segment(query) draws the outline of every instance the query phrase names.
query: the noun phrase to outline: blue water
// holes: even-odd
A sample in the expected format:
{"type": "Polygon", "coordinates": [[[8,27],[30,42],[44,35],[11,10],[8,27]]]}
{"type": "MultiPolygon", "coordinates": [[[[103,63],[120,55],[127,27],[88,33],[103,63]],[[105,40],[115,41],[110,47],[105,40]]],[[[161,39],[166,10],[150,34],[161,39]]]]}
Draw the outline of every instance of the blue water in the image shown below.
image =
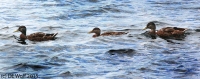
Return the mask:
{"type": "Polygon", "coordinates": [[[0,25],[1,23],[0,32],[0,77],[5,74],[38,74],[37,78],[56,78],[60,79],[64,78],[97,79],[173,79],[200,79],[200,42],[199,44],[200,36],[200,18],[200,5],[198,0],[178,0],[174,1],[168,0],[112,0],[28,0],[24,1],[18,0],[2,0],[0,3],[0,25]],[[168,26],[172,26],[188,28],[187,37],[182,40],[177,40],[169,39],[175,43],[172,43],[160,38],[154,39],[146,37],[141,33],[146,32],[143,29],[149,21],[153,21],[157,24],[157,29],[168,26]],[[27,34],[38,32],[53,33],[58,32],[57,38],[55,41],[33,42],[26,39],[27,45],[20,44],[13,38],[13,34],[19,37],[20,33],[12,33],[18,28],[17,25],[25,25],[27,28],[27,34]],[[87,33],[95,27],[99,27],[103,32],[110,31],[119,31],[130,32],[126,35],[116,36],[108,36],[93,38],[92,35],[87,33]]]}

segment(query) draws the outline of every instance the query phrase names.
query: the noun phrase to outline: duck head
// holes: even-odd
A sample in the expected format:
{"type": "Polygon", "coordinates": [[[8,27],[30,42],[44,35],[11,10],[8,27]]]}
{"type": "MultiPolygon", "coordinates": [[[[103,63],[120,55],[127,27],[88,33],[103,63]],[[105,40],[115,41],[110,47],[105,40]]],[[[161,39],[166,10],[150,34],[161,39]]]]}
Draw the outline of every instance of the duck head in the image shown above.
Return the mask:
{"type": "Polygon", "coordinates": [[[100,29],[96,27],[97,28],[95,28],[91,31],[88,33],[95,33],[96,36],[100,36],[101,30],[100,29]]]}
{"type": "Polygon", "coordinates": [[[153,30],[156,30],[156,26],[153,22],[149,22],[143,30],[149,29],[153,30]]]}
{"type": "Polygon", "coordinates": [[[22,34],[26,35],[26,27],[24,26],[19,26],[19,28],[15,31],[13,32],[19,32],[19,30],[22,34]]]}

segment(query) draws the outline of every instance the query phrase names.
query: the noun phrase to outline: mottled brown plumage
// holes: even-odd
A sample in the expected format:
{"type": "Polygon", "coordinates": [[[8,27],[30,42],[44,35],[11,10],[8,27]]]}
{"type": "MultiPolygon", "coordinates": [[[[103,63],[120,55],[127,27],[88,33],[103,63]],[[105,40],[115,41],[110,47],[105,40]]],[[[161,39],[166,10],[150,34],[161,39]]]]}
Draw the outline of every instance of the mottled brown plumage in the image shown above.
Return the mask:
{"type": "Polygon", "coordinates": [[[127,34],[127,32],[106,32],[101,34],[101,30],[100,29],[96,27],[97,28],[95,28],[91,31],[88,33],[95,33],[93,36],[93,37],[104,36],[119,35],[127,34]]]}
{"type": "Polygon", "coordinates": [[[35,33],[28,35],[26,35],[26,27],[24,26],[19,26],[19,27],[15,32],[21,31],[19,32],[23,33],[20,35],[20,41],[25,41],[27,39],[31,41],[43,41],[54,40],[56,35],[59,33],[49,34],[48,34],[40,32],[35,33]]]}
{"type": "Polygon", "coordinates": [[[185,32],[187,29],[185,28],[171,27],[166,27],[161,29],[156,32],[156,26],[153,22],[149,22],[145,28],[144,27],[144,31],[146,29],[151,29],[150,33],[149,31],[150,35],[156,35],[156,33],[159,37],[166,38],[176,37],[183,36],[185,32]]]}

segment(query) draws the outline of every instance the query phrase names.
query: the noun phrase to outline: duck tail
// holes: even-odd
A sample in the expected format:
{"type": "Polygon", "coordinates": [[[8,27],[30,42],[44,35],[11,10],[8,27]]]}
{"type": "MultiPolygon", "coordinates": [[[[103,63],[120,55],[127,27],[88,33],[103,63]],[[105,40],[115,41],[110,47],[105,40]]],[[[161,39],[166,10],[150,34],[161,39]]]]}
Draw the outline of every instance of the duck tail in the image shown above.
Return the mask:
{"type": "Polygon", "coordinates": [[[52,37],[54,38],[58,33],[55,33],[52,37]]]}
{"type": "Polygon", "coordinates": [[[183,29],[186,29],[182,32],[184,32],[189,29],[185,28],[183,29]]]}

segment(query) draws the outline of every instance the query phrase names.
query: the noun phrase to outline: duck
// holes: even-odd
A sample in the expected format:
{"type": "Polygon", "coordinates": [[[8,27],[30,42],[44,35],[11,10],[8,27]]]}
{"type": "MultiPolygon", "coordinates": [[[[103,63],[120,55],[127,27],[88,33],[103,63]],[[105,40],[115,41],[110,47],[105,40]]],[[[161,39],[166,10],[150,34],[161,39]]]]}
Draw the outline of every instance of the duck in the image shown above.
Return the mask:
{"type": "Polygon", "coordinates": [[[39,41],[37,42],[42,41],[54,40],[56,35],[59,33],[57,33],[49,34],[41,32],[31,33],[33,34],[27,35],[26,34],[26,30],[27,30],[25,26],[19,26],[19,28],[15,31],[13,32],[21,32],[21,34],[19,38],[20,40],[18,41],[23,41],[23,42],[27,39],[31,41],[39,41]]]}
{"type": "Polygon", "coordinates": [[[92,29],[89,33],[95,33],[93,36],[93,37],[106,36],[119,35],[127,34],[129,32],[105,32],[101,34],[101,32],[100,28],[96,27],[94,29],[93,27],[93,31],[92,29]]]}
{"type": "Polygon", "coordinates": [[[156,26],[154,22],[149,22],[143,30],[150,29],[151,29],[149,32],[150,35],[153,36],[158,36],[162,38],[174,38],[184,36],[185,32],[187,29],[186,28],[172,27],[167,27],[161,28],[161,29],[156,31],[156,26]]]}

